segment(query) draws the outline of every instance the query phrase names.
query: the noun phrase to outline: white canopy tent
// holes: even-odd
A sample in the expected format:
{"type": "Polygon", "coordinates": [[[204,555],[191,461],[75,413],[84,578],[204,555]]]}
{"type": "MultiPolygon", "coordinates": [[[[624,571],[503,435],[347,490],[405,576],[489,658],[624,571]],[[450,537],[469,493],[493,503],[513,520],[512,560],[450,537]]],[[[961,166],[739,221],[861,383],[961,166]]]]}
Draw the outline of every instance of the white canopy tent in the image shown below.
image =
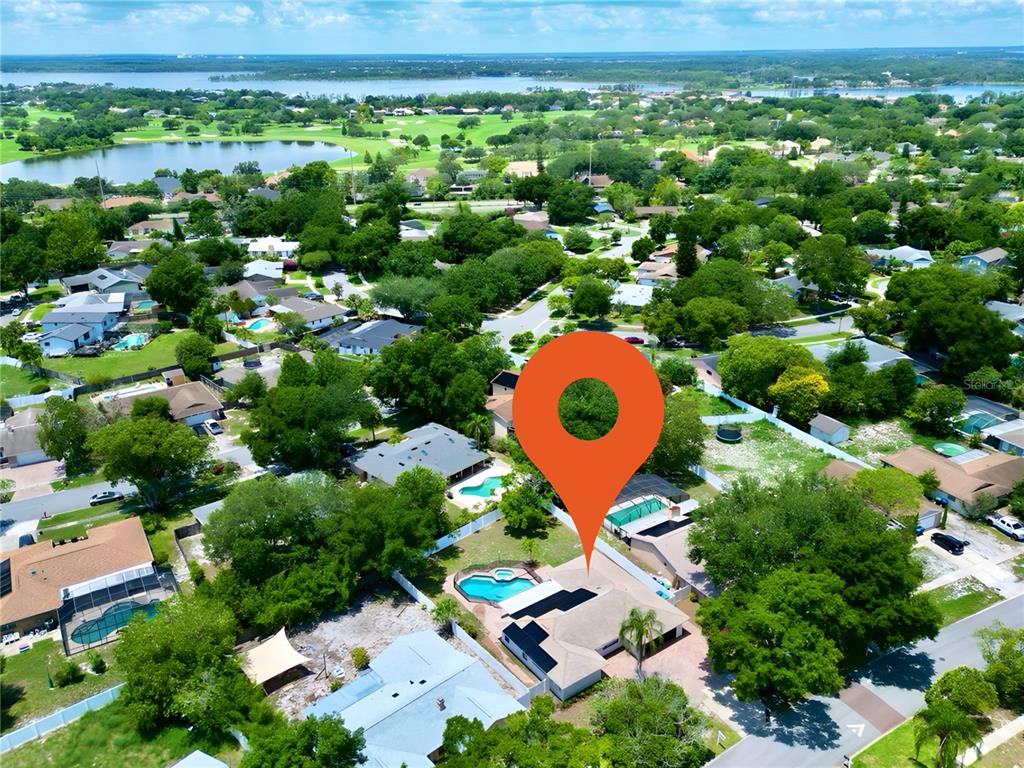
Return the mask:
{"type": "Polygon", "coordinates": [[[244,672],[254,683],[260,685],[296,667],[307,664],[310,660],[299,653],[292,647],[283,627],[279,632],[258,645],[243,653],[241,665],[244,672]]]}

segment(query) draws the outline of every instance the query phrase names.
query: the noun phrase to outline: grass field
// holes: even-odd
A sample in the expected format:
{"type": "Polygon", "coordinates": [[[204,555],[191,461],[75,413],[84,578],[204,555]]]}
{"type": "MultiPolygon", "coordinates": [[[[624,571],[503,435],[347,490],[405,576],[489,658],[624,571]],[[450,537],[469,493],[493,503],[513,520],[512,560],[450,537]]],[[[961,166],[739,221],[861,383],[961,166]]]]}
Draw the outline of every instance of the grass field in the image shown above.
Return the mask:
{"type": "Polygon", "coordinates": [[[133,728],[123,707],[116,702],[87,714],[78,720],[40,740],[33,741],[5,754],[3,760],[4,768],[37,768],[44,765],[53,768],[79,768],[84,765],[93,768],[163,768],[197,748],[186,728],[179,726],[164,728],[150,738],[144,738],[133,728]]]}
{"type": "MultiPolygon", "coordinates": [[[[88,381],[93,381],[114,378],[170,365],[175,362],[174,348],[181,338],[176,332],[159,336],[138,350],[108,351],[97,357],[72,357],[54,358],[44,361],[44,367],[78,376],[88,381]]],[[[215,348],[215,355],[236,349],[235,345],[230,343],[222,343],[215,348]]]]}
{"type": "Polygon", "coordinates": [[[123,518],[120,502],[111,502],[64,513],[40,520],[36,536],[38,540],[57,540],[85,536],[90,528],[113,522],[123,518]]]}
{"type": "MultiPolygon", "coordinates": [[[[47,659],[54,655],[63,656],[63,651],[57,641],[46,639],[34,644],[29,651],[8,657],[1,690],[3,702],[0,729],[5,731],[19,726],[36,718],[83,699],[120,682],[123,678],[113,660],[112,652],[113,644],[96,649],[108,663],[108,670],[99,676],[88,671],[81,682],[62,688],[49,688],[47,677],[47,659]]],[[[76,662],[86,663],[86,654],[74,657],[76,662]]],[[[9,765],[9,756],[5,754],[3,761],[5,768],[9,765]]]]}
{"type": "Polygon", "coordinates": [[[915,757],[913,721],[908,720],[885,735],[854,757],[851,768],[918,768],[922,765],[931,765],[932,761],[927,759],[934,754],[936,744],[932,742],[924,743],[920,753],[923,762],[918,762],[915,757]]]}
{"type": "Polygon", "coordinates": [[[706,441],[705,456],[702,464],[727,481],[734,480],[745,473],[766,484],[774,484],[781,478],[788,475],[820,471],[832,460],[826,453],[806,445],[765,421],[742,426],[743,439],[740,443],[728,444],[720,442],[711,430],[706,441]]]}
{"type": "Polygon", "coordinates": [[[52,389],[60,387],[61,382],[36,376],[22,368],[0,364],[0,399],[21,395],[29,394],[32,387],[39,384],[49,385],[52,389]]]}
{"type": "Polygon", "coordinates": [[[684,387],[672,396],[677,397],[683,397],[694,402],[700,416],[712,416],[738,413],[742,411],[724,399],[710,395],[692,387],[684,387]]]}
{"type": "Polygon", "coordinates": [[[1001,595],[983,584],[974,577],[967,577],[928,592],[935,600],[943,617],[943,627],[973,614],[1002,599],[1001,595]]]}

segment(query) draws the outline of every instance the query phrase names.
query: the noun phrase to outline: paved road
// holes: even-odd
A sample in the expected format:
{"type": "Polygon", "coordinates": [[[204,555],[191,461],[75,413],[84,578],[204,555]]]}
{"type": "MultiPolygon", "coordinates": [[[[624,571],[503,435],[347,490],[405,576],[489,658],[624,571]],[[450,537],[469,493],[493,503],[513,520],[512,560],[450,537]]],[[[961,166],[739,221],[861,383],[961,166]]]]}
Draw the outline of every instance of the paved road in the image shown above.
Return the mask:
{"type": "MultiPolygon", "coordinates": [[[[519,314],[506,313],[488,318],[483,322],[483,331],[496,331],[500,334],[504,346],[508,349],[508,340],[513,334],[529,331],[533,332],[536,336],[540,336],[552,325],[559,321],[550,317],[546,299],[543,299],[519,314]]],[[[561,288],[555,288],[550,295],[562,292],[561,288]]]]}
{"type": "Polygon", "coordinates": [[[812,697],[766,726],[761,705],[736,701],[729,689],[722,687],[713,697],[735,713],[735,720],[750,734],[709,764],[717,768],[760,768],[765,765],[780,768],[824,768],[842,765],[844,755],[851,756],[923,706],[923,692],[936,676],[958,665],[979,666],[983,664],[974,632],[998,620],[1013,627],[1024,627],[1024,595],[1004,601],[943,629],[934,641],[927,640],[890,653],[864,668],[851,686],[835,697],[812,697]]]}
{"type": "Polygon", "coordinates": [[[814,322],[802,325],[791,325],[779,324],[750,331],[752,335],[770,335],[793,340],[833,334],[843,331],[848,332],[855,332],[856,330],[848,316],[834,316],[820,319],[814,322]]]}
{"type": "MultiPolygon", "coordinates": [[[[96,493],[114,489],[115,485],[105,482],[101,482],[69,489],[0,505],[0,531],[5,530],[15,523],[36,520],[42,517],[44,512],[50,516],[87,507],[91,496],[96,493]]],[[[254,464],[251,454],[246,446],[228,446],[214,454],[217,461],[236,461],[244,469],[254,464]]],[[[134,488],[129,483],[119,483],[115,489],[126,493],[134,488]]]]}

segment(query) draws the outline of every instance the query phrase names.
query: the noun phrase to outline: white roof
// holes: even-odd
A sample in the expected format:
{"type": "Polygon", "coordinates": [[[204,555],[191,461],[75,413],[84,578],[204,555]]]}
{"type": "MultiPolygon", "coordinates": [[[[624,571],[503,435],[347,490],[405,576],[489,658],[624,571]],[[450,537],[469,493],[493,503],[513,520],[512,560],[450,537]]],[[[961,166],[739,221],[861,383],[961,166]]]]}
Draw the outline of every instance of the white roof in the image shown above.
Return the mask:
{"type": "Polygon", "coordinates": [[[922,261],[931,262],[934,260],[929,251],[915,248],[907,245],[903,245],[893,249],[867,249],[867,253],[878,258],[901,261],[905,263],[910,263],[922,261]]]}
{"type": "Polygon", "coordinates": [[[299,241],[289,241],[276,237],[265,237],[252,240],[248,246],[248,253],[265,253],[273,251],[295,251],[299,246],[299,241]]]}
{"type": "Polygon", "coordinates": [[[279,632],[267,640],[242,654],[242,668],[246,675],[255,683],[259,685],[295,667],[308,663],[309,659],[303,656],[293,648],[287,638],[284,627],[279,632]]]}
{"type": "Polygon", "coordinates": [[[180,761],[172,765],[171,768],[228,768],[227,764],[199,750],[196,750],[185,757],[180,761]]]}
{"type": "Polygon", "coordinates": [[[621,303],[631,306],[643,306],[649,303],[652,299],[654,290],[654,286],[646,285],[628,284],[620,284],[615,290],[611,298],[612,304],[621,303]]]}
{"type": "Polygon", "coordinates": [[[270,261],[262,259],[258,259],[244,264],[244,277],[249,278],[259,275],[268,276],[274,278],[279,278],[283,276],[283,264],[279,261],[270,261]]]}

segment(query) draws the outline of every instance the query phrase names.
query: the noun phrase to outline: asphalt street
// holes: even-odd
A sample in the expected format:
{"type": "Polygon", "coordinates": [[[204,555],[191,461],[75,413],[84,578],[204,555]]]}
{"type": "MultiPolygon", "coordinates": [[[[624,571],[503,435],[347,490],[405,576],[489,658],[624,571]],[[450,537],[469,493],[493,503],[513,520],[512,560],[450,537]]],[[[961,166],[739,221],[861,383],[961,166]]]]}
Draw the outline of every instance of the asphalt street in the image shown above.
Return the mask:
{"type": "Polygon", "coordinates": [[[863,668],[850,686],[837,696],[808,698],[790,712],[775,715],[770,725],[765,724],[763,707],[758,703],[739,702],[724,684],[714,692],[714,698],[735,713],[735,719],[749,735],[707,765],[717,768],[827,768],[844,765],[844,755],[850,757],[923,706],[925,690],[939,674],[959,665],[981,667],[983,663],[974,632],[999,620],[1012,627],[1024,627],[1024,595],[1001,602],[941,630],[936,638],[892,651],[863,668]]]}

